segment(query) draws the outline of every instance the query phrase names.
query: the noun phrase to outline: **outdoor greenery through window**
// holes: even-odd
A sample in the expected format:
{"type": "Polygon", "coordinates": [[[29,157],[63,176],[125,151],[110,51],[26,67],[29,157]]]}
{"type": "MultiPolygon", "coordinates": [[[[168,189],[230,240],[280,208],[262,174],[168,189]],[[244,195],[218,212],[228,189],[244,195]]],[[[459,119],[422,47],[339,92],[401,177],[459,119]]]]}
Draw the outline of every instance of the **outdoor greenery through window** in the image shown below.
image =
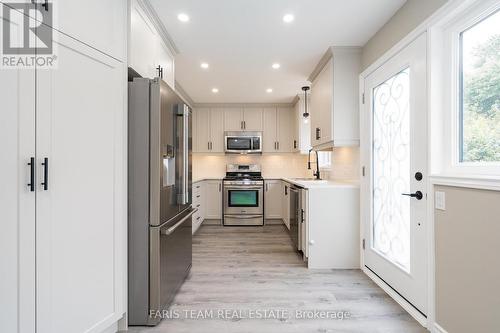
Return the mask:
{"type": "Polygon", "coordinates": [[[464,31],[460,35],[460,45],[461,51],[460,86],[461,90],[460,101],[461,118],[460,123],[460,162],[500,162],[500,11],[497,11],[477,24],[464,31]]]}

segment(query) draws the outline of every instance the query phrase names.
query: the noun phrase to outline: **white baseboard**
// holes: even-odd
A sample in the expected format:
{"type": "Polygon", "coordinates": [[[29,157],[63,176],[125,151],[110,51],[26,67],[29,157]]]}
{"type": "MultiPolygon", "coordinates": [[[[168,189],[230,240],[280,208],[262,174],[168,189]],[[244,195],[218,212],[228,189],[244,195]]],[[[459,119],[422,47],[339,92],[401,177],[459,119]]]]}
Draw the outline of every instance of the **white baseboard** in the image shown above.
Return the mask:
{"type": "Polygon", "coordinates": [[[388,285],[371,271],[365,267],[362,268],[363,272],[369,277],[382,289],[402,307],[406,311],[420,324],[425,328],[429,329],[428,319],[417,310],[413,306],[397,293],[388,285]]]}

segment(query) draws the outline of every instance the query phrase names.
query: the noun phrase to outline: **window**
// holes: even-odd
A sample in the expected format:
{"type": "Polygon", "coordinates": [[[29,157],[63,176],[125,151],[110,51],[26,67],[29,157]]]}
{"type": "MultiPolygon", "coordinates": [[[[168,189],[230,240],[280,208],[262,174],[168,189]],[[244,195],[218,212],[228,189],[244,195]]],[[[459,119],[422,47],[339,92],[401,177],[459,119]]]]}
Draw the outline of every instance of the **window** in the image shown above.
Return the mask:
{"type": "Polygon", "coordinates": [[[476,24],[462,31],[459,35],[459,90],[459,138],[458,143],[459,147],[459,162],[465,163],[492,162],[500,162],[500,11],[496,11],[476,24]]]}

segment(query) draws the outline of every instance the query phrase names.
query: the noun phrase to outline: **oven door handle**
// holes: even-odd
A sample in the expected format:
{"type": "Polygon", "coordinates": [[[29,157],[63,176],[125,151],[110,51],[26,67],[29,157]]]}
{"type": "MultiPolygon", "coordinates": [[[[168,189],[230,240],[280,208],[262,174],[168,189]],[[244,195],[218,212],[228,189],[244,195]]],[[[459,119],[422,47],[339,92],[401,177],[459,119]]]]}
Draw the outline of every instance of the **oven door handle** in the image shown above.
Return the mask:
{"type": "Polygon", "coordinates": [[[232,189],[243,190],[260,190],[263,188],[259,186],[249,186],[224,186],[225,189],[234,190],[232,189]]]}
{"type": "Polygon", "coordinates": [[[249,219],[261,218],[264,216],[262,215],[229,215],[227,214],[223,216],[227,218],[249,219]]]}

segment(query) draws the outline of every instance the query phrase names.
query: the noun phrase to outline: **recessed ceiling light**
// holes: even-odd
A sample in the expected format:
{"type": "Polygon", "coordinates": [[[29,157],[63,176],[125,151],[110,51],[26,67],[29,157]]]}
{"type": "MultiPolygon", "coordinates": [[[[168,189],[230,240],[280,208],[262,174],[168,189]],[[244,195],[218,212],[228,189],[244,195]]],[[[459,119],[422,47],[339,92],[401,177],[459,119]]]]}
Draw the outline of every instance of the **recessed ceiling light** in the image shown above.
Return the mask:
{"type": "Polygon", "coordinates": [[[269,88],[267,89],[266,90],[267,93],[272,93],[273,91],[273,89],[271,88],[269,88]]]}
{"type": "Polygon", "coordinates": [[[272,66],[273,69],[279,69],[280,68],[280,64],[278,63],[273,63],[272,66]]]}
{"type": "Polygon", "coordinates": [[[209,68],[209,64],[207,63],[201,63],[200,67],[204,69],[208,69],[209,68]]]}
{"type": "Polygon", "coordinates": [[[184,22],[188,22],[190,19],[188,15],[183,13],[179,13],[177,17],[179,21],[184,22]]]}
{"type": "Polygon", "coordinates": [[[212,88],[212,92],[214,93],[218,93],[219,91],[219,89],[217,88],[212,88]]]}
{"type": "Polygon", "coordinates": [[[289,23],[293,21],[294,19],[294,15],[290,14],[287,14],[283,16],[283,20],[285,23],[289,23]]]}

